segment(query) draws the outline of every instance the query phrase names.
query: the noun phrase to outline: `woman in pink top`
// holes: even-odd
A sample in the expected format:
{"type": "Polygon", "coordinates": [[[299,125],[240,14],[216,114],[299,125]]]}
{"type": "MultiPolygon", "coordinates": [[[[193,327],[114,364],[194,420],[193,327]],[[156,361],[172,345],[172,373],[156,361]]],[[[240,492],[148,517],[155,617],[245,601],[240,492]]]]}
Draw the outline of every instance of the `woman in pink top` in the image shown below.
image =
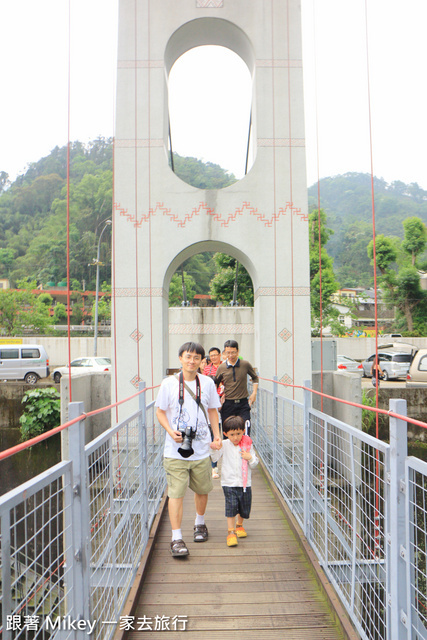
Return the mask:
{"type": "MultiPolygon", "coordinates": [[[[210,377],[214,379],[219,365],[221,364],[221,353],[219,348],[214,347],[209,350],[209,361],[206,365],[203,370],[203,374],[210,377]]],[[[217,466],[218,462],[212,462],[212,478],[219,478],[217,466]]],[[[218,394],[221,396],[223,392],[223,385],[221,391],[218,387],[218,394]]]]}

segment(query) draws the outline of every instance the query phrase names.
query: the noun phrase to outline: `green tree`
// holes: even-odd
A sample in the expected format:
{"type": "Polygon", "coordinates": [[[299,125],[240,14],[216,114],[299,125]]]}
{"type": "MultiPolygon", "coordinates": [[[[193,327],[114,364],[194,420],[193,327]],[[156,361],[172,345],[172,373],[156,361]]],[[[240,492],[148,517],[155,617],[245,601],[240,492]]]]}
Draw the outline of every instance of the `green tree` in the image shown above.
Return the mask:
{"type": "Polygon", "coordinates": [[[427,241],[427,236],[426,227],[420,218],[414,217],[410,217],[403,220],[404,234],[404,239],[402,243],[402,247],[407,253],[411,255],[412,266],[415,266],[415,261],[417,256],[424,251],[427,241]]]}
{"type": "MultiPolygon", "coordinates": [[[[169,306],[174,307],[181,306],[183,299],[182,278],[182,274],[176,272],[172,277],[169,289],[169,306]]],[[[193,277],[184,272],[184,285],[185,283],[187,301],[191,301],[194,297],[195,293],[195,289],[194,287],[195,283],[193,277]]]]}
{"type": "Polygon", "coordinates": [[[420,282],[420,277],[415,267],[410,266],[401,268],[397,274],[393,272],[386,275],[388,288],[385,298],[389,305],[396,307],[405,318],[407,330],[411,333],[414,329],[414,321],[413,316],[416,309],[423,309],[424,315],[427,311],[427,293],[421,289],[420,282]]]}
{"type": "Polygon", "coordinates": [[[10,272],[10,268],[14,260],[15,253],[12,249],[8,248],[0,248],[0,262],[2,273],[8,277],[10,272]]]}
{"type": "MultiPolygon", "coordinates": [[[[104,322],[111,320],[111,296],[104,296],[99,298],[98,305],[98,322],[104,322]]],[[[106,292],[111,292],[111,285],[109,285],[104,281],[101,286],[101,291],[106,292]]],[[[92,306],[91,314],[93,322],[95,319],[95,311],[96,299],[92,306]]]]}
{"type": "Polygon", "coordinates": [[[67,322],[67,315],[66,308],[65,304],[61,303],[57,303],[54,308],[54,312],[52,320],[54,325],[56,325],[63,324],[67,322]]]}
{"type": "Polygon", "coordinates": [[[194,286],[196,294],[209,294],[210,282],[215,274],[217,269],[216,263],[213,258],[213,254],[208,252],[203,252],[203,253],[195,255],[188,259],[181,265],[177,271],[178,274],[183,267],[185,272],[194,278],[194,286]]]}
{"type": "MultiPolygon", "coordinates": [[[[419,273],[413,264],[408,265],[408,256],[402,258],[402,252],[400,246],[405,244],[405,251],[412,256],[412,262],[416,262],[414,257],[423,247],[424,225],[419,223],[418,219],[413,219],[405,228],[405,239],[401,244],[398,239],[382,235],[376,236],[376,262],[381,275],[380,284],[383,289],[384,300],[389,308],[396,308],[397,328],[411,333],[419,327],[424,327],[425,323],[424,318],[427,311],[427,293],[421,289],[419,273]],[[417,328],[414,323],[415,317],[417,328]],[[396,262],[398,267],[396,272],[396,262]]],[[[373,241],[371,241],[367,249],[369,257],[373,260],[373,241]]]]}
{"type": "Polygon", "coordinates": [[[31,292],[36,288],[36,281],[20,281],[20,290],[0,290],[0,325],[2,332],[8,336],[20,335],[24,328],[31,328],[35,331],[42,332],[51,324],[51,319],[49,313],[49,305],[45,304],[43,300],[39,300],[39,296],[31,292]]]}
{"type": "Polygon", "coordinates": [[[10,184],[9,176],[6,172],[2,171],[0,171],[0,193],[7,188],[10,184]]]}
{"type": "Polygon", "coordinates": [[[338,289],[339,285],[335,278],[332,259],[328,254],[324,246],[333,232],[326,227],[326,213],[320,209],[320,233],[319,229],[319,210],[314,210],[309,215],[309,248],[310,270],[310,291],[312,332],[314,336],[319,335],[321,326],[329,326],[336,332],[341,332],[345,330],[340,328],[338,321],[339,312],[333,305],[331,297],[338,289]],[[319,258],[319,235],[321,248],[319,258]]]}
{"type": "Polygon", "coordinates": [[[174,164],[174,171],[177,176],[190,185],[201,189],[220,189],[229,186],[237,181],[234,175],[227,172],[218,165],[210,162],[205,163],[198,159],[191,157],[182,157],[175,153],[173,154],[174,164]]]}
{"type": "MultiPolygon", "coordinates": [[[[218,271],[211,281],[210,286],[210,292],[213,298],[226,304],[230,304],[233,300],[234,286],[236,278],[236,259],[226,254],[220,253],[215,253],[214,258],[218,271]]],[[[246,269],[239,263],[237,275],[237,301],[240,306],[253,306],[254,302],[254,295],[252,279],[246,269]]]]}
{"type": "MultiPolygon", "coordinates": [[[[397,259],[397,252],[395,244],[391,238],[381,234],[376,236],[375,242],[376,256],[376,265],[382,275],[385,275],[386,272],[397,259]]],[[[373,266],[373,240],[371,240],[367,248],[368,257],[371,258],[371,263],[373,266]]]]}

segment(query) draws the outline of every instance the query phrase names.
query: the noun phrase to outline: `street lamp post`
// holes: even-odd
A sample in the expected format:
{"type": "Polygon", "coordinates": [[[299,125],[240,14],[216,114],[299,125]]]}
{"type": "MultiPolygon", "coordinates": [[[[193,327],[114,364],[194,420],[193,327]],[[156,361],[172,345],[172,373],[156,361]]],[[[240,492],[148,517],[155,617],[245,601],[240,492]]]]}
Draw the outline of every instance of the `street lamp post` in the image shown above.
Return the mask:
{"type": "Polygon", "coordinates": [[[106,228],[112,224],[112,220],[107,220],[100,234],[98,244],[96,264],[96,287],[95,310],[95,316],[94,339],[94,356],[97,356],[97,348],[98,326],[98,307],[99,299],[98,301],[99,287],[99,275],[100,257],[100,253],[101,239],[104,232],[106,228]]]}

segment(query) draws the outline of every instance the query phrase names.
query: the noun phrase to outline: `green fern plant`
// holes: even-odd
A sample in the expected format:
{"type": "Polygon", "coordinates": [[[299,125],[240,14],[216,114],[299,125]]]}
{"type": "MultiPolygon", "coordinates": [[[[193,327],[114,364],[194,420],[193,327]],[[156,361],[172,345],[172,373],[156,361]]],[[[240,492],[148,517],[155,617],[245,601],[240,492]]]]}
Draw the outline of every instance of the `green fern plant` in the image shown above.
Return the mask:
{"type": "Polygon", "coordinates": [[[38,388],[27,391],[24,395],[22,402],[24,406],[24,410],[19,420],[20,424],[21,441],[25,441],[37,436],[59,425],[60,423],[60,393],[54,388],[38,388]]]}

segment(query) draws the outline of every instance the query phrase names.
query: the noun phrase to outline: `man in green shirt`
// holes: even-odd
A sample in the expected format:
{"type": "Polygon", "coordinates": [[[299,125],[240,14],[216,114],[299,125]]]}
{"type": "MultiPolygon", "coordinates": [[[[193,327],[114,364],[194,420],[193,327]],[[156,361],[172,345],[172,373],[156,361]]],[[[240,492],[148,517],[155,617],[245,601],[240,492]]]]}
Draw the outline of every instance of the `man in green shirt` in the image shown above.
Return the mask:
{"type": "Polygon", "coordinates": [[[238,343],[234,340],[227,340],[224,345],[226,360],[218,367],[215,378],[215,384],[218,386],[221,382],[224,386],[224,399],[221,410],[221,414],[222,424],[230,415],[240,415],[245,421],[250,419],[250,409],[256,399],[259,380],[256,372],[251,364],[247,361],[239,358],[239,350],[238,343]],[[253,393],[248,397],[247,376],[249,375],[253,382],[253,393]]]}

